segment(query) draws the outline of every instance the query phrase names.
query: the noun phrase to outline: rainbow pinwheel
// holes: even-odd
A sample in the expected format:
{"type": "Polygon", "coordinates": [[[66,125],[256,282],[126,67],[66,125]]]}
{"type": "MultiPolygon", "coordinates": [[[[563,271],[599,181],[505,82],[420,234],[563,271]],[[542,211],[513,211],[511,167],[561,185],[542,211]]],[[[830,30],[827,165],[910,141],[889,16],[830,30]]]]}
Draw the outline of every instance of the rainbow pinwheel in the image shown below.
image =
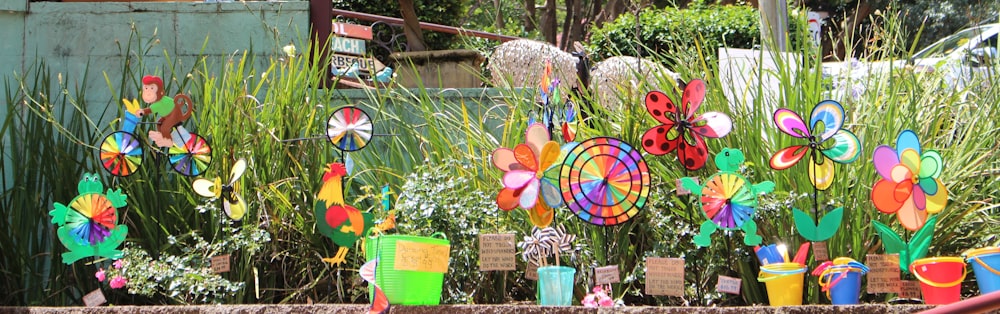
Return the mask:
{"type": "Polygon", "coordinates": [[[493,152],[492,159],[495,166],[504,172],[503,181],[504,187],[497,196],[497,204],[502,210],[509,211],[519,206],[528,211],[531,222],[536,226],[545,227],[551,223],[553,218],[553,208],[563,205],[559,187],[560,147],[556,142],[550,140],[550,133],[544,125],[536,123],[528,126],[525,143],[516,145],[513,149],[505,148],[499,148],[493,152]]]}
{"type": "Polygon", "coordinates": [[[798,114],[786,108],[780,108],[774,113],[773,120],[777,127],[783,132],[794,137],[807,140],[807,144],[790,146],[780,150],[773,155],[770,160],[770,167],[776,170],[785,170],[797,164],[800,160],[809,155],[809,165],[808,174],[812,185],[819,190],[826,190],[832,183],[834,175],[834,166],[831,161],[844,164],[857,160],[860,155],[860,142],[852,132],[842,129],[845,119],[845,112],[843,108],[838,102],[831,100],[826,100],[819,103],[813,108],[808,127],[798,114]]]}
{"type": "Polygon", "coordinates": [[[928,219],[928,215],[938,213],[947,205],[948,191],[939,178],[943,167],[943,161],[939,153],[932,150],[922,151],[917,135],[913,131],[905,130],[898,135],[895,149],[885,145],[878,146],[873,153],[873,163],[881,178],[872,188],[871,199],[876,208],[883,213],[890,214],[895,213],[902,226],[911,231],[920,229],[928,219]]]}
{"type": "Polygon", "coordinates": [[[676,150],[679,161],[689,170],[696,170],[703,167],[708,157],[708,148],[702,137],[719,138],[728,134],[732,128],[732,120],[722,112],[708,112],[702,115],[695,115],[698,109],[704,100],[706,91],[705,83],[701,80],[695,79],[688,83],[684,90],[679,108],[664,92],[656,91],[649,92],[646,96],[645,103],[647,110],[661,125],[651,128],[643,135],[642,142],[643,149],[653,155],[664,155],[676,150]]]}
{"type": "Polygon", "coordinates": [[[121,189],[103,191],[104,187],[97,174],[84,174],[78,185],[79,195],[67,204],[53,203],[53,208],[49,213],[51,217],[51,222],[58,226],[57,235],[68,251],[62,254],[63,262],[69,264],[86,257],[101,257],[113,259],[122,258],[122,251],[117,249],[124,241],[128,230],[127,226],[118,224],[117,208],[121,208],[127,205],[127,195],[122,193],[121,189]]]}

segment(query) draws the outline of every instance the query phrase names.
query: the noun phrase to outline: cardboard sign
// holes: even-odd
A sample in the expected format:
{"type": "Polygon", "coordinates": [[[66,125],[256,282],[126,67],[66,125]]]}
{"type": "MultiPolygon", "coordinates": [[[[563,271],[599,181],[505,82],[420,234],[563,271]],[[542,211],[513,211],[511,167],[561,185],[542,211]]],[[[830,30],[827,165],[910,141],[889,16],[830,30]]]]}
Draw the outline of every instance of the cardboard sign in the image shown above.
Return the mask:
{"type": "Polygon", "coordinates": [[[83,301],[86,307],[94,307],[99,306],[107,302],[105,297],[102,292],[100,288],[99,288],[87,294],[83,297],[83,301]]]}
{"type": "Polygon", "coordinates": [[[610,266],[598,267],[594,269],[595,275],[595,285],[602,285],[607,284],[616,283],[620,282],[619,270],[617,265],[608,265],[610,266]]]}
{"type": "Polygon", "coordinates": [[[867,265],[871,268],[867,276],[868,281],[867,288],[867,293],[899,293],[901,289],[899,258],[898,254],[868,254],[866,257],[867,265]]]}
{"type": "Polygon", "coordinates": [[[340,53],[344,53],[354,55],[364,55],[366,51],[366,45],[364,40],[357,39],[344,37],[331,37],[331,47],[332,51],[340,53]]]}
{"type": "Polygon", "coordinates": [[[650,295],[684,296],[684,259],[680,258],[666,258],[646,257],[646,273],[645,294],[650,295]]]}
{"type": "Polygon", "coordinates": [[[742,279],[732,277],[724,276],[720,275],[717,281],[716,290],[720,292],[738,295],[740,294],[741,284],[742,279]]]}
{"type": "Polygon", "coordinates": [[[211,268],[214,273],[222,273],[230,271],[230,254],[215,256],[211,258],[211,268]]]}
{"type": "Polygon", "coordinates": [[[380,71],[386,66],[376,59],[368,57],[337,54],[335,53],[331,55],[331,67],[342,69],[349,69],[353,64],[357,63],[360,71],[371,73],[374,73],[380,71]]]}
{"type": "Polygon", "coordinates": [[[815,261],[829,261],[829,254],[826,242],[812,242],[812,247],[815,261]]]}
{"type": "Polygon", "coordinates": [[[336,35],[340,36],[363,39],[364,40],[372,40],[373,36],[371,27],[360,25],[345,23],[332,22],[332,33],[336,35]]]}
{"type": "Polygon", "coordinates": [[[421,271],[428,272],[447,273],[450,251],[450,245],[433,244],[408,241],[397,241],[396,245],[394,265],[394,269],[399,270],[421,271]]]}
{"type": "Polygon", "coordinates": [[[901,280],[900,283],[900,287],[899,298],[914,299],[922,299],[922,292],[920,282],[915,280],[901,280]]]}
{"type": "MultiPolygon", "coordinates": [[[[676,179],[675,182],[676,190],[676,194],[679,195],[686,195],[691,194],[691,191],[690,191],[686,189],[682,186],[681,179],[676,179]]],[[[700,184],[699,178],[697,177],[691,177],[695,182],[700,184]]]]}
{"type": "Polygon", "coordinates": [[[525,277],[526,279],[531,280],[537,281],[538,279],[538,266],[529,262],[526,263],[525,277]]]}
{"type": "Polygon", "coordinates": [[[480,271],[501,271],[516,270],[516,257],[515,234],[479,234],[479,259],[480,271]]]}

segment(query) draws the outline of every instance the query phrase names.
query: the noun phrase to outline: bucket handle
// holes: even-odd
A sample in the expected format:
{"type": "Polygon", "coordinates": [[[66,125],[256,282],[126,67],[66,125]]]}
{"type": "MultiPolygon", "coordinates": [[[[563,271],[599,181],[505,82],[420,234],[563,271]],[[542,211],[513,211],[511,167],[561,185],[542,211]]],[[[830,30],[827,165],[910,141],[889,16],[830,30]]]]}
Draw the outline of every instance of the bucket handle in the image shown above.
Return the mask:
{"type": "Polygon", "coordinates": [[[442,232],[435,232],[429,237],[437,237],[442,239],[447,240],[447,236],[442,232]]]}
{"type": "Polygon", "coordinates": [[[759,283],[760,282],[766,282],[779,279],[798,274],[800,274],[801,273],[796,273],[780,274],[773,276],[765,277],[761,277],[764,273],[765,272],[761,272],[757,279],[759,283]]]}
{"type": "MultiPolygon", "coordinates": [[[[921,276],[917,270],[916,272],[916,268],[913,268],[911,272],[917,279],[923,283],[934,287],[941,288],[954,287],[952,286],[958,285],[962,283],[966,277],[968,273],[966,270],[963,262],[963,275],[957,280],[952,282],[944,283],[940,283],[929,280],[921,276]]],[[[913,265],[910,266],[913,267],[913,265]]]]}
{"type": "Polygon", "coordinates": [[[976,261],[979,265],[993,273],[993,274],[1000,275],[1000,271],[997,270],[993,268],[987,264],[981,261],[978,257],[972,257],[972,259],[976,261]]]}
{"type": "Polygon", "coordinates": [[[829,268],[823,272],[820,276],[819,281],[819,285],[822,287],[822,291],[827,292],[829,296],[829,291],[843,279],[847,276],[851,269],[846,269],[838,274],[841,274],[833,280],[828,282],[824,282],[824,278],[828,275],[832,275],[833,273],[829,268]]]}

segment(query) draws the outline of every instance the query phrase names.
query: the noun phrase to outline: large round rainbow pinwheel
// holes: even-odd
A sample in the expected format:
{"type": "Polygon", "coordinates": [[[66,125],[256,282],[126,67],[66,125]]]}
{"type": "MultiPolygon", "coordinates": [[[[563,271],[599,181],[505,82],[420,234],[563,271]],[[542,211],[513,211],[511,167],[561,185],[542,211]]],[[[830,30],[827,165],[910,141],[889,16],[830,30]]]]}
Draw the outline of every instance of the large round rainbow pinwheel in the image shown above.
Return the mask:
{"type": "Polygon", "coordinates": [[[525,136],[525,143],[516,145],[514,149],[504,148],[497,148],[492,155],[492,161],[497,168],[504,171],[503,182],[504,187],[497,196],[497,205],[506,212],[519,206],[528,211],[529,217],[533,224],[541,228],[548,226],[553,221],[553,208],[561,206],[562,202],[558,185],[558,171],[560,164],[560,147],[556,142],[550,140],[550,133],[546,127],[538,122],[529,126],[525,136]]]}
{"type": "Polygon", "coordinates": [[[860,155],[860,143],[856,136],[851,132],[842,128],[845,120],[845,112],[843,108],[838,102],[831,100],[826,100],[817,104],[812,111],[808,126],[798,114],[786,108],[780,108],[774,113],[773,120],[777,127],[783,132],[794,137],[809,141],[802,145],[789,146],[778,151],[770,158],[770,167],[776,170],[783,170],[792,167],[809,154],[809,165],[808,174],[812,185],[819,190],[826,190],[832,183],[834,175],[834,162],[845,164],[855,161],[860,155]]]}
{"type": "Polygon", "coordinates": [[[928,215],[940,212],[947,205],[948,191],[939,178],[943,167],[943,161],[939,153],[932,150],[922,151],[917,135],[912,130],[905,130],[898,135],[895,149],[885,145],[878,146],[873,153],[873,163],[881,178],[872,188],[871,199],[877,209],[886,214],[895,213],[902,226],[909,230],[918,230],[926,223],[928,215]]]}
{"type": "Polygon", "coordinates": [[[645,205],[650,191],[650,176],[648,167],[639,151],[620,139],[607,137],[598,137],[581,142],[568,153],[560,171],[560,189],[568,208],[579,218],[591,224],[606,226],[615,225],[626,222],[637,215],[645,205]]]}
{"type": "Polygon", "coordinates": [[[728,134],[732,128],[732,120],[722,112],[708,112],[702,115],[695,115],[698,109],[704,100],[706,91],[705,84],[702,80],[695,79],[688,83],[684,90],[679,108],[664,92],[656,91],[649,92],[645,99],[645,105],[649,113],[662,124],[648,130],[643,136],[641,145],[645,151],[654,155],[664,155],[676,150],[678,158],[685,168],[689,170],[696,170],[703,167],[708,157],[708,148],[702,137],[719,138],[728,134]]]}

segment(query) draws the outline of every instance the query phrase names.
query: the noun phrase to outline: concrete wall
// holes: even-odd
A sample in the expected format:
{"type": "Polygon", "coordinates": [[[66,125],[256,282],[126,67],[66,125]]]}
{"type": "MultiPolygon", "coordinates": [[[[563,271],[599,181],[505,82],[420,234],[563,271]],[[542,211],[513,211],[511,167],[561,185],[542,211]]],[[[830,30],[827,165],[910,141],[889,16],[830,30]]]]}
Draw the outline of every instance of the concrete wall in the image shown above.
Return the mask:
{"type": "Polygon", "coordinates": [[[63,73],[69,86],[80,86],[87,91],[87,101],[91,104],[116,102],[104,78],[104,72],[114,82],[121,79],[128,48],[133,56],[145,55],[142,62],[148,69],[133,69],[140,73],[150,73],[168,76],[172,66],[182,75],[191,70],[196,55],[203,54],[217,61],[223,56],[246,51],[252,47],[261,61],[266,60],[265,55],[278,52],[281,46],[294,42],[303,51],[308,37],[308,1],[280,2],[245,2],[217,3],[191,2],[30,2],[23,0],[3,0],[0,8],[0,56],[0,77],[10,78],[15,71],[21,73],[43,60],[54,72],[63,73]],[[89,69],[88,77],[83,77],[84,69],[89,69]]]}

